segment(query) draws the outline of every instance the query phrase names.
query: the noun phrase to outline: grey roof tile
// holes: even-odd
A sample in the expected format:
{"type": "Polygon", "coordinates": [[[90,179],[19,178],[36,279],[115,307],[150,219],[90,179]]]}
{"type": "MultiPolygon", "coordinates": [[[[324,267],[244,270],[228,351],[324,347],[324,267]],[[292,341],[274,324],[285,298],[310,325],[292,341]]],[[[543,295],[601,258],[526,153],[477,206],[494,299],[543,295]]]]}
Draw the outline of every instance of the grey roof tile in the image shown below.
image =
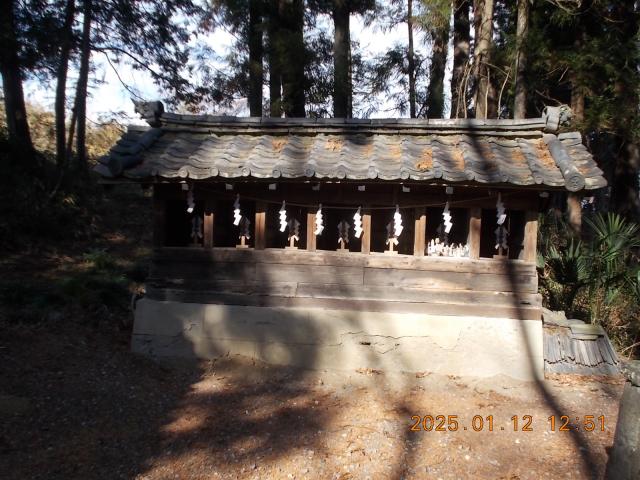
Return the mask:
{"type": "Polygon", "coordinates": [[[230,178],[250,177],[261,178],[287,178],[411,180],[422,181],[440,179],[445,182],[470,182],[573,189],[582,187],[578,180],[583,178],[584,189],[600,188],[606,185],[602,172],[582,143],[580,133],[543,134],[544,119],[508,120],[476,120],[356,119],[347,121],[340,119],[296,119],[219,117],[163,113],[160,117],[161,128],[148,129],[130,128],[101,161],[97,172],[106,177],[145,180],[151,177],[203,179],[215,177],[230,178]],[[571,176],[569,183],[564,180],[566,175],[571,176]]]}

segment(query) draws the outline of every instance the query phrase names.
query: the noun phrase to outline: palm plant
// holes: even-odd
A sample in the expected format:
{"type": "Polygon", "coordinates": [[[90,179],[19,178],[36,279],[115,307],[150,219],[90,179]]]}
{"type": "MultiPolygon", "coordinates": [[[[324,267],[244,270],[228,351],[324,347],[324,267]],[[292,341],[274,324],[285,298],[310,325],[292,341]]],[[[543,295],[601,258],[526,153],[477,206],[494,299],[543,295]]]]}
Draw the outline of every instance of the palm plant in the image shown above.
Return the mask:
{"type": "Polygon", "coordinates": [[[613,303],[625,287],[629,285],[629,275],[633,262],[632,257],[634,249],[640,247],[639,227],[617,214],[611,213],[605,215],[598,214],[592,219],[586,219],[592,238],[589,245],[590,271],[589,290],[590,312],[592,322],[600,318],[603,307],[613,303]]]}
{"type": "Polygon", "coordinates": [[[587,219],[589,241],[585,243],[572,237],[559,234],[562,230],[562,224],[555,224],[548,238],[541,243],[543,260],[539,264],[542,268],[541,282],[548,292],[549,302],[552,308],[564,309],[568,315],[574,315],[576,299],[582,290],[586,289],[590,320],[594,322],[601,318],[604,308],[612,304],[621,293],[632,283],[639,289],[638,280],[630,280],[630,269],[637,263],[633,256],[634,249],[640,247],[639,227],[617,214],[610,213],[605,215],[598,214],[592,219],[587,219]]]}

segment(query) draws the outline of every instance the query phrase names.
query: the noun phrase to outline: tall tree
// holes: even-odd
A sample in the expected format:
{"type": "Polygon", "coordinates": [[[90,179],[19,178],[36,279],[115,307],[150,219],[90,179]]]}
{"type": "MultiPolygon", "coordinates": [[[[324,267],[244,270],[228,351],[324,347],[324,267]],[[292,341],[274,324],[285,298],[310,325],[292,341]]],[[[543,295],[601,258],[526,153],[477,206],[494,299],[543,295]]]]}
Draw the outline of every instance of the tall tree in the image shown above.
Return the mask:
{"type": "Polygon", "coordinates": [[[305,90],[306,82],[305,78],[306,52],[304,41],[304,0],[280,0],[281,37],[283,41],[282,47],[279,51],[280,55],[280,65],[282,76],[283,111],[286,117],[305,117],[305,90]]]}
{"type": "Polygon", "coordinates": [[[279,5],[281,0],[270,0],[269,6],[268,29],[268,63],[269,69],[270,117],[280,117],[282,114],[282,71],[280,63],[281,61],[281,51],[284,47],[282,45],[283,41],[279,27],[280,22],[279,5]]]}
{"type": "Polygon", "coordinates": [[[408,39],[408,53],[407,58],[409,90],[409,104],[410,118],[416,118],[416,80],[415,76],[416,72],[415,62],[414,41],[414,29],[413,6],[413,0],[407,0],[407,17],[408,39]]]}
{"type": "Polygon", "coordinates": [[[56,159],[58,166],[62,167],[66,162],[66,98],[67,78],[69,66],[69,59],[73,46],[73,26],[75,18],[75,0],[67,0],[65,8],[64,19],[59,35],[61,39],[60,46],[59,60],[56,77],[57,83],[56,87],[55,104],[56,146],[56,159]]]}
{"type": "Polygon", "coordinates": [[[310,5],[320,13],[325,12],[331,14],[334,28],[333,55],[333,116],[339,118],[351,118],[353,114],[353,80],[354,60],[352,54],[350,27],[350,19],[352,14],[365,14],[376,6],[374,0],[330,0],[328,8],[323,0],[315,0],[310,5]]]}
{"type": "Polygon", "coordinates": [[[516,72],[515,87],[514,110],[514,119],[526,118],[527,92],[526,83],[527,57],[526,43],[529,25],[529,0],[518,0],[517,7],[517,21],[516,44],[516,72]]]}
{"type": "Polygon", "coordinates": [[[434,1],[427,17],[431,25],[430,34],[432,41],[432,49],[431,62],[429,72],[429,82],[427,94],[427,116],[430,118],[442,118],[444,109],[444,80],[446,65],[449,30],[450,4],[448,0],[444,2],[439,1],[434,1]]]}
{"type": "Polygon", "coordinates": [[[332,5],[332,13],[334,28],[334,40],[333,44],[334,62],[334,78],[333,99],[334,117],[341,118],[352,118],[352,98],[351,65],[350,25],[351,6],[349,0],[333,0],[332,5]]]}
{"type": "Polygon", "coordinates": [[[466,73],[469,62],[470,42],[470,25],[469,16],[471,4],[471,0],[455,0],[453,5],[454,11],[454,37],[453,44],[454,48],[453,69],[451,83],[452,100],[451,109],[451,118],[458,118],[462,116],[466,116],[467,105],[466,104],[466,81],[467,77],[466,73]]]}
{"type": "Polygon", "coordinates": [[[88,82],[91,52],[91,29],[93,13],[93,4],[92,0],[84,0],[83,15],[83,27],[81,43],[79,76],[77,85],[75,103],[75,114],[77,118],[77,146],[76,150],[78,159],[78,164],[81,170],[85,172],[87,165],[86,140],[86,108],[88,89],[88,82]]]}
{"type": "Polygon", "coordinates": [[[249,88],[248,99],[250,115],[258,117],[262,116],[263,102],[263,84],[264,80],[263,65],[264,48],[263,41],[263,9],[264,5],[262,0],[249,0],[249,23],[248,27],[249,41],[249,88]]]}
{"type": "Polygon", "coordinates": [[[492,41],[493,27],[494,0],[474,0],[474,14],[475,42],[473,54],[473,60],[474,64],[473,73],[475,85],[474,106],[475,104],[475,117],[483,119],[488,117],[489,110],[491,87],[491,83],[489,61],[489,55],[492,41]]]}
{"type": "Polygon", "coordinates": [[[306,85],[305,72],[307,57],[303,34],[304,26],[304,5],[303,0],[271,0],[269,12],[269,47],[268,56],[269,60],[270,104],[271,116],[304,117],[305,113],[305,89],[306,85]]]}
{"type": "Polygon", "coordinates": [[[26,112],[22,82],[22,70],[18,54],[20,49],[16,29],[15,13],[16,5],[14,0],[9,0],[4,2],[3,12],[0,16],[0,72],[2,76],[5,111],[10,145],[14,154],[22,156],[25,161],[29,162],[32,157],[33,149],[26,112]]]}

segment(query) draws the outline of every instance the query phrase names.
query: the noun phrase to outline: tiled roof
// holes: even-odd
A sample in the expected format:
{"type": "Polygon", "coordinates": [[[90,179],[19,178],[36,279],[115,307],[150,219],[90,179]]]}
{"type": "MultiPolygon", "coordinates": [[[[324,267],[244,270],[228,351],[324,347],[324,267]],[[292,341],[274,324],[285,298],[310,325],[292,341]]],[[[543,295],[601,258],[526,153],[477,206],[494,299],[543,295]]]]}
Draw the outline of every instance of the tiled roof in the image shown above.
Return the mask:
{"type": "Polygon", "coordinates": [[[457,182],[564,188],[573,191],[599,188],[606,185],[602,173],[584,146],[579,133],[548,134],[548,119],[506,120],[434,120],[394,119],[389,120],[293,119],[218,117],[160,113],[148,118],[153,128],[131,127],[95,169],[105,177],[118,177],[141,181],[162,178],[196,179],[253,177],[262,179],[281,178],[296,179],[401,180],[457,182]]]}
{"type": "Polygon", "coordinates": [[[544,333],[544,349],[545,371],[549,373],[591,375],[614,375],[620,373],[620,364],[616,354],[604,330],[599,326],[585,323],[578,320],[567,320],[561,312],[553,312],[543,309],[544,333]]]}

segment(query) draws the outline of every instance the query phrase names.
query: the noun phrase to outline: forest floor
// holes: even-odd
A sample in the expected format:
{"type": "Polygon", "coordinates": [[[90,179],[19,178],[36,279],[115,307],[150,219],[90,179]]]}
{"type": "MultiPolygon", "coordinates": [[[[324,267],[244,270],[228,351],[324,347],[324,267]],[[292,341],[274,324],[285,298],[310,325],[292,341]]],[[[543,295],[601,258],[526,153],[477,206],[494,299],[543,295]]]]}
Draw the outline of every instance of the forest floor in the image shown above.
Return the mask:
{"type": "Polygon", "coordinates": [[[506,377],[479,379],[421,373],[392,375],[368,370],[341,372],[313,371],[271,366],[235,356],[207,362],[155,361],[130,353],[129,298],[140,285],[148,253],[148,198],[130,192],[103,202],[92,238],[52,244],[0,256],[0,472],[5,479],[46,479],[63,478],[208,479],[225,478],[290,479],[485,478],[490,479],[599,478],[603,475],[616,424],[622,380],[557,377],[538,383],[517,381],[506,377]],[[435,431],[411,430],[413,416],[457,415],[458,430],[435,431]],[[593,415],[598,426],[592,433],[584,430],[584,416],[593,415]],[[560,432],[562,414],[570,417],[572,430],[560,432]],[[118,202],[135,209],[114,209],[118,202]],[[548,417],[557,418],[554,432],[548,417]],[[604,431],[600,431],[600,416],[604,416],[604,431]],[[523,429],[531,416],[530,431],[523,429]]]}

